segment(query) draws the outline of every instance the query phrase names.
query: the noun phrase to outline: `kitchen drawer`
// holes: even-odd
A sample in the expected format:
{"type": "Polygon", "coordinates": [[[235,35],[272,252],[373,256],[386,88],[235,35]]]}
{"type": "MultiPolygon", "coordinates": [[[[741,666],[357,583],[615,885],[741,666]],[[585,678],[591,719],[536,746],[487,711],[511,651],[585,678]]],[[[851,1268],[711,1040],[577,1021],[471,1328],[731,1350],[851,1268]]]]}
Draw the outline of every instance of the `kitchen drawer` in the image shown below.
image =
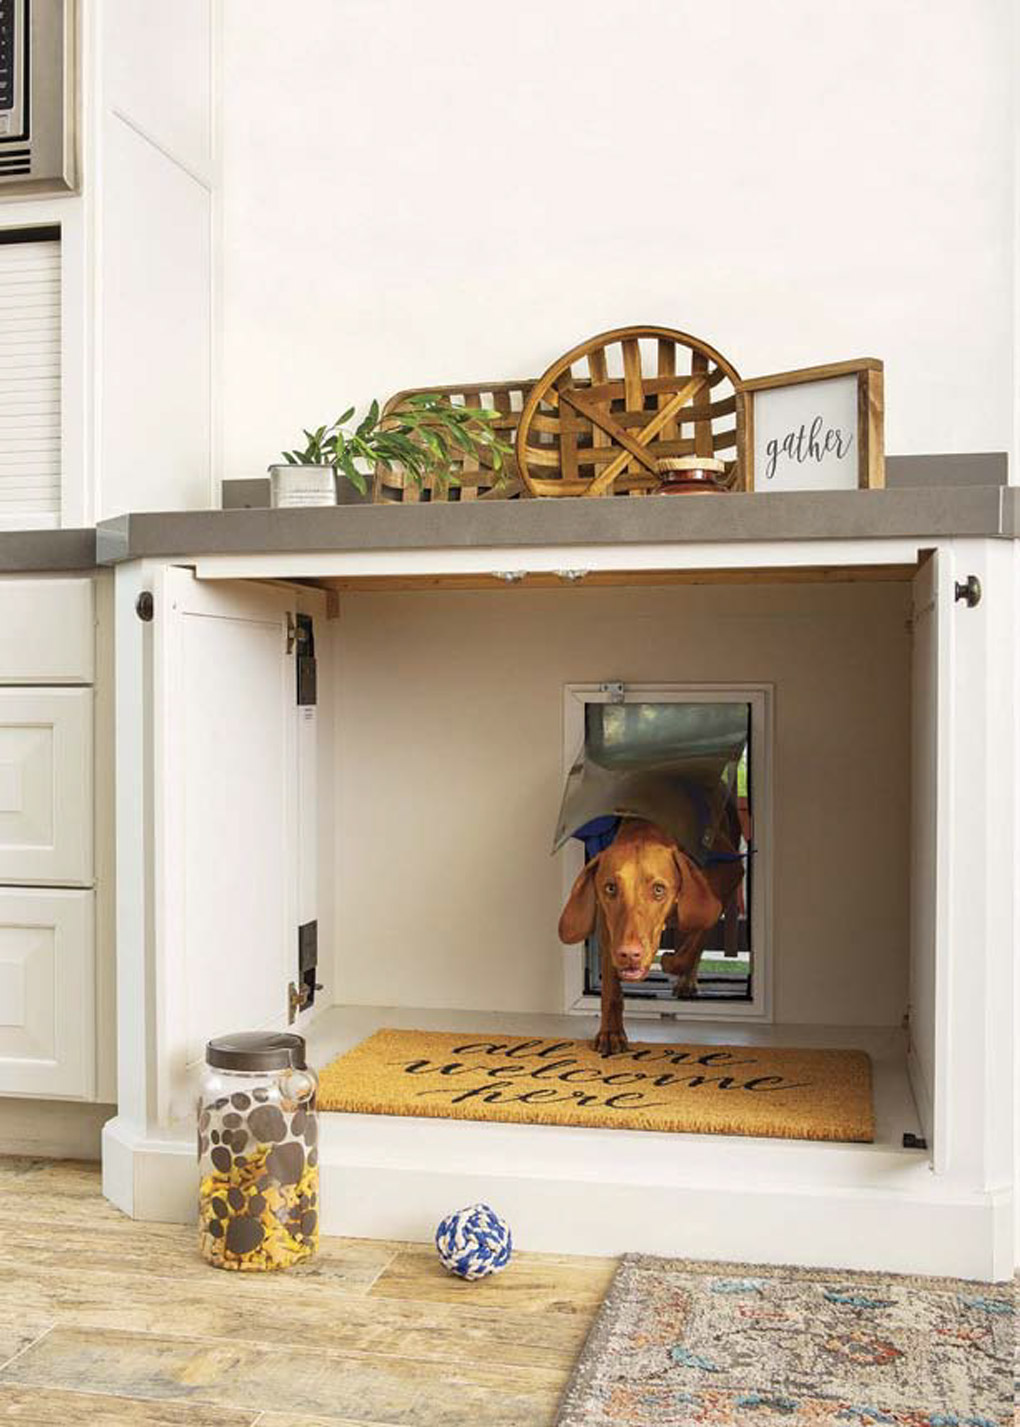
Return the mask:
{"type": "Polygon", "coordinates": [[[94,893],[84,891],[0,888],[0,1094],[91,1098],[94,1092],[95,1038],[94,1009],[94,893]]]}
{"type": "Polygon", "coordinates": [[[0,688],[0,883],[89,884],[93,878],[93,689],[0,688]]]}
{"type": "Polygon", "coordinates": [[[24,579],[9,577],[0,580],[0,684],[87,684],[94,680],[94,581],[88,578],[52,579],[24,579]]]}

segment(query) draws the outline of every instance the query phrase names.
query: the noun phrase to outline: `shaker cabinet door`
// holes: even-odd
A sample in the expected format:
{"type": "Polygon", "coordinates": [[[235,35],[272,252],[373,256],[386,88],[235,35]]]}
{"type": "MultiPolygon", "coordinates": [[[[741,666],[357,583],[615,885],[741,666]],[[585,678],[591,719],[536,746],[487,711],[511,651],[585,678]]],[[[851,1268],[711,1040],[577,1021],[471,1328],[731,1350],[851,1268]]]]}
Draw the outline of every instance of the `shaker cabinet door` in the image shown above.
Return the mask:
{"type": "Polygon", "coordinates": [[[28,689],[0,688],[0,884],[89,884],[93,876],[92,740],[93,694],[91,689],[28,689]]]}
{"type": "Polygon", "coordinates": [[[0,888],[0,1094],[88,1098],[93,1095],[95,1050],[94,1003],[93,893],[85,891],[0,888]]]}
{"type": "Polygon", "coordinates": [[[227,588],[201,584],[188,569],[169,568],[158,575],[155,586],[153,755],[155,850],[155,974],[157,990],[158,1108],[162,1124],[191,1112],[191,1075],[212,1035],[286,1024],[288,980],[296,975],[297,921],[294,868],[296,658],[290,637],[293,592],[235,581],[227,588]]]}

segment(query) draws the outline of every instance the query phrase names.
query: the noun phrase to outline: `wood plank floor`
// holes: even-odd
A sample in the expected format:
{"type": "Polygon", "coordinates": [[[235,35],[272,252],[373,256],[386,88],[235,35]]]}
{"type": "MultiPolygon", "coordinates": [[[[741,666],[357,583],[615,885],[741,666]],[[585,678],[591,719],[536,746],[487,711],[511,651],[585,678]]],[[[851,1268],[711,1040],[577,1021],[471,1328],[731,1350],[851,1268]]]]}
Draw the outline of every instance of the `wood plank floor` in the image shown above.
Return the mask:
{"type": "Polygon", "coordinates": [[[553,1422],[560,1395],[614,1270],[615,1261],[521,1254],[501,1276],[475,1284],[464,1284],[443,1272],[430,1246],[326,1238],[316,1260],[280,1275],[247,1276],[210,1269],[198,1258],[193,1229],[135,1224],[101,1198],[98,1165],[0,1158],[0,1421],[48,1427],[82,1423],[103,1427],[434,1427],[542,1427],[553,1422]]]}

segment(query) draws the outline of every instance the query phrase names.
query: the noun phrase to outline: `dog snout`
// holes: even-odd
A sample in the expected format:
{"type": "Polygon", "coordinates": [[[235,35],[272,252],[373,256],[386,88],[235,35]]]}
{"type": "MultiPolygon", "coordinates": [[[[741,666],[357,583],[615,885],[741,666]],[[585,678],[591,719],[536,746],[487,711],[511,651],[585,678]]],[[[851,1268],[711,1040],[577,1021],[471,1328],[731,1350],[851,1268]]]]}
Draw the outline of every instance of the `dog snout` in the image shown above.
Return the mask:
{"type": "Polygon", "coordinates": [[[614,959],[618,972],[622,975],[629,977],[640,976],[644,974],[645,966],[645,957],[644,950],[640,944],[621,945],[617,950],[614,959]]]}

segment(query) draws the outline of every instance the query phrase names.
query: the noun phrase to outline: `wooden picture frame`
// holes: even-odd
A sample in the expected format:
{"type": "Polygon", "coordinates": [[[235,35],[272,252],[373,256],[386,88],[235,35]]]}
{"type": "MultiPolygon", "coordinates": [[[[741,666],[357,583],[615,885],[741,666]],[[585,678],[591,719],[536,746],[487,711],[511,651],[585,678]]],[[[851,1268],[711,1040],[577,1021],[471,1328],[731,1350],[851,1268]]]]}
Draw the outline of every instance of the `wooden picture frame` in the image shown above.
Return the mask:
{"type": "Polygon", "coordinates": [[[869,357],[763,376],[741,382],[737,393],[743,417],[744,489],[764,491],[874,489],[884,488],[884,363],[869,357]]]}

